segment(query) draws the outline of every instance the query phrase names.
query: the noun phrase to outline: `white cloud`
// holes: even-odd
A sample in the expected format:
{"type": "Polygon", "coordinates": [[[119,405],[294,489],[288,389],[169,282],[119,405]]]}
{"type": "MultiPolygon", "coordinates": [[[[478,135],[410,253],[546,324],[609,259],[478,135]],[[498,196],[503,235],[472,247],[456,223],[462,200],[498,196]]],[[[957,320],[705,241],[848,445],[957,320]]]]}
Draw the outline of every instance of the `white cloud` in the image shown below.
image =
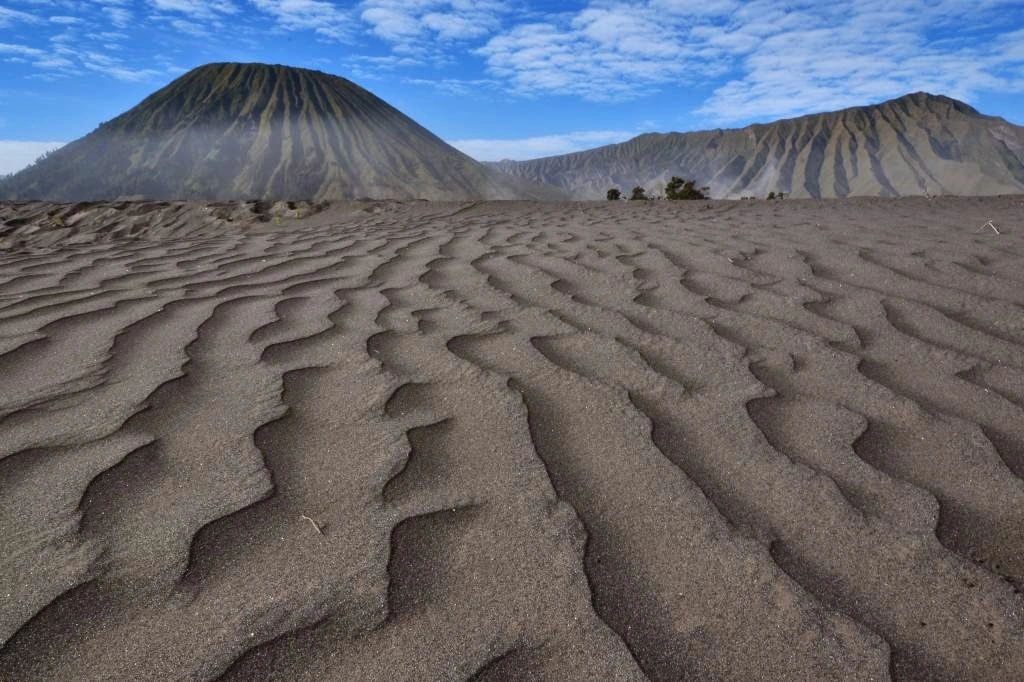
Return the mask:
{"type": "Polygon", "coordinates": [[[195,18],[211,18],[221,14],[237,14],[240,10],[233,2],[222,0],[218,1],[200,0],[150,0],[150,4],[157,10],[177,12],[185,14],[195,18]]]}
{"type": "Polygon", "coordinates": [[[37,68],[52,71],[73,72],[73,62],[64,55],[75,53],[58,45],[53,48],[52,52],[29,46],[17,44],[0,43],[0,60],[19,63],[30,63],[37,68]],[[15,55],[5,57],[4,55],[15,55]]]}
{"type": "Polygon", "coordinates": [[[570,153],[625,141],[636,136],[637,132],[614,130],[606,131],[583,131],[515,139],[471,139],[449,140],[449,144],[480,161],[496,161],[506,159],[523,160],[570,153]]]}
{"type": "Polygon", "coordinates": [[[0,175],[16,172],[29,165],[44,153],[63,146],[65,142],[48,142],[5,140],[0,140],[0,175]]]}
{"type": "Polygon", "coordinates": [[[209,38],[214,31],[225,30],[224,17],[236,15],[241,11],[236,4],[227,0],[210,1],[200,0],[149,0],[149,5],[159,12],[152,18],[167,21],[169,26],[181,33],[197,37],[209,38]]]}
{"type": "Polygon", "coordinates": [[[360,18],[371,27],[370,31],[380,38],[390,43],[399,51],[430,52],[431,40],[443,43],[476,39],[489,35],[500,29],[502,16],[509,10],[507,3],[484,0],[365,0],[360,3],[360,18]]]}
{"type": "Polygon", "coordinates": [[[74,63],[67,58],[53,55],[42,57],[34,61],[32,64],[38,68],[56,70],[68,70],[74,68],[74,63]]]}
{"type": "Polygon", "coordinates": [[[698,112],[713,121],[735,121],[755,116],[767,117],[863,103],[923,89],[964,97],[983,90],[1013,91],[1020,83],[1024,67],[1020,22],[1008,18],[1021,9],[1021,0],[930,0],[927,4],[893,2],[889,0],[854,0],[842,3],[716,0],[651,0],[628,3],[615,0],[591,0],[575,11],[545,16],[501,30],[475,52],[485,60],[489,74],[506,82],[519,95],[572,95],[595,101],[635,99],[663,89],[702,86],[728,75],[698,112]]]}
{"type": "Polygon", "coordinates": [[[126,28],[131,24],[133,17],[131,11],[121,7],[111,7],[103,7],[103,12],[107,14],[111,22],[115,27],[122,28],[126,28]]]}
{"type": "Polygon", "coordinates": [[[168,74],[167,63],[147,54],[149,38],[166,50],[180,50],[181,45],[197,46],[196,55],[261,54],[249,36],[270,35],[269,43],[287,31],[324,42],[337,41],[357,46],[332,59],[358,80],[387,77],[461,96],[514,97],[569,96],[594,101],[640,100],[655,92],[686,92],[689,100],[703,99],[696,112],[678,111],[678,121],[696,113],[703,119],[688,125],[712,126],[763,120],[882,100],[918,89],[970,100],[983,92],[1024,92],[1024,0],[916,0],[851,0],[837,4],[809,0],[579,0],[555,4],[529,0],[213,0],[0,0],[0,26],[37,34],[38,40],[0,27],[0,61],[36,67],[26,78],[53,78],[95,71],[120,80],[137,81],[168,74]]]}
{"type": "Polygon", "coordinates": [[[157,70],[142,68],[134,68],[127,66],[120,60],[105,54],[90,51],[81,56],[81,64],[87,69],[101,73],[115,79],[127,82],[136,82],[145,80],[161,74],[157,70]]]}
{"type": "Polygon", "coordinates": [[[45,55],[44,51],[33,47],[16,44],[0,43],[0,54],[13,54],[21,56],[39,57],[45,55]]]}
{"type": "Polygon", "coordinates": [[[787,16],[799,21],[790,21],[746,52],[738,64],[741,75],[720,86],[697,112],[715,121],[728,122],[757,118],[766,119],[865,104],[919,90],[970,100],[978,91],[1014,91],[1013,73],[1021,73],[1024,68],[1024,54],[1015,53],[1004,41],[957,40],[956,36],[940,45],[928,39],[937,29],[955,25],[964,31],[977,30],[985,21],[978,16],[985,8],[998,14],[998,0],[971,6],[941,0],[930,9],[876,0],[860,0],[836,5],[829,14],[790,12],[787,16]]]}
{"type": "Polygon", "coordinates": [[[310,30],[330,40],[345,41],[350,39],[351,30],[350,26],[351,18],[348,13],[338,8],[334,3],[317,0],[251,0],[253,5],[276,20],[281,29],[289,31],[310,30]]]}
{"type": "Polygon", "coordinates": [[[523,95],[548,94],[576,95],[594,101],[621,100],[649,94],[652,89],[667,83],[685,84],[702,79],[719,71],[713,60],[703,58],[686,36],[692,21],[673,22],[651,4],[594,4],[570,17],[555,17],[543,22],[518,25],[490,39],[477,53],[485,58],[491,73],[510,82],[514,91],[523,95]]]}
{"type": "Polygon", "coordinates": [[[421,26],[417,20],[407,14],[384,7],[371,7],[362,11],[361,18],[373,27],[372,31],[379,36],[389,40],[398,41],[417,36],[421,30],[421,26]]]}
{"type": "Polygon", "coordinates": [[[500,89],[501,83],[493,79],[465,79],[443,78],[441,79],[407,79],[403,81],[410,84],[429,87],[441,92],[462,97],[468,97],[478,95],[484,92],[491,94],[500,89]]]}
{"type": "Polygon", "coordinates": [[[37,23],[42,20],[33,14],[0,6],[0,27],[6,27],[19,22],[28,23],[37,23]]]}
{"type": "Polygon", "coordinates": [[[109,31],[104,31],[100,32],[89,33],[88,37],[96,40],[113,41],[123,41],[127,40],[131,37],[123,32],[109,31]]]}
{"type": "Polygon", "coordinates": [[[205,22],[192,21],[181,19],[174,19],[169,22],[171,26],[180,32],[198,37],[208,37],[210,33],[205,22]]]}

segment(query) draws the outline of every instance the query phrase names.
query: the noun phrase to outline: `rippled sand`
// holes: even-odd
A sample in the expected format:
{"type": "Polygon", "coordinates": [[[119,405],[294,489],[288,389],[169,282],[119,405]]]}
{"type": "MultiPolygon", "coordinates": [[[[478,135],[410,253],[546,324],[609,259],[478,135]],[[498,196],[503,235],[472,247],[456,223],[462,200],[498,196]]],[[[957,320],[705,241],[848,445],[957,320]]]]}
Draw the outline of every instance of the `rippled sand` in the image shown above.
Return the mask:
{"type": "Polygon", "coordinates": [[[0,205],[0,476],[0,679],[673,680],[1021,680],[1024,671],[1024,197],[763,202],[477,203],[218,204],[0,205]]]}

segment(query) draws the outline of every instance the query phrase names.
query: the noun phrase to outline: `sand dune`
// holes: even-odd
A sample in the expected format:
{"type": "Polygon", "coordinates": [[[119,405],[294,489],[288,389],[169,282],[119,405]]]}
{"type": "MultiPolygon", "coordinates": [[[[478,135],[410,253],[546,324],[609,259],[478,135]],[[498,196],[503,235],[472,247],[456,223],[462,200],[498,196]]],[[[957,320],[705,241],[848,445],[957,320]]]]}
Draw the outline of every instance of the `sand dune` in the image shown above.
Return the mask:
{"type": "Polygon", "coordinates": [[[0,264],[0,620],[0,679],[561,680],[1020,680],[1024,674],[1024,198],[760,202],[486,203],[358,203],[295,207],[243,204],[3,205],[0,264]]]}

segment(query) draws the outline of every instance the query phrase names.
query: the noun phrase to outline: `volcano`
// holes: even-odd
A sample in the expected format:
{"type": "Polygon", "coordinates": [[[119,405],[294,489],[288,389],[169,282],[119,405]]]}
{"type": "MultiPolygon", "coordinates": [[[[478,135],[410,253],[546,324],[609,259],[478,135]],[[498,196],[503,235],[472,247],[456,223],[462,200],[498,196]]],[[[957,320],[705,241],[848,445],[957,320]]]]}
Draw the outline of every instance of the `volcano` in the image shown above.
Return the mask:
{"type": "Polygon", "coordinates": [[[324,200],[366,198],[453,200],[476,199],[558,198],[560,194],[484,166],[446,143],[389,104],[347,79],[312,70],[265,64],[217,63],[195,68],[145,99],[137,106],[5,181],[0,195],[10,199],[43,199],[53,201],[77,201],[121,198],[230,200],[249,199],[295,199],[324,200]]]}

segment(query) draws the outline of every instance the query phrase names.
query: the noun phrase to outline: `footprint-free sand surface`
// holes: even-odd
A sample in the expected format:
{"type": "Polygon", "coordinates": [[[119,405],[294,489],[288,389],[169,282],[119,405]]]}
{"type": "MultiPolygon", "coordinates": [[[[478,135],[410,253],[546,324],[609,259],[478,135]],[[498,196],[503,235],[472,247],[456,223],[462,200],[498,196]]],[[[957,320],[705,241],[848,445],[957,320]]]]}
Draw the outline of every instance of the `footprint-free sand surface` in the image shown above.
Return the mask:
{"type": "Polygon", "coordinates": [[[1,205],[0,288],[0,680],[1022,680],[1024,672],[1024,197],[725,202],[239,204],[1,205]]]}

